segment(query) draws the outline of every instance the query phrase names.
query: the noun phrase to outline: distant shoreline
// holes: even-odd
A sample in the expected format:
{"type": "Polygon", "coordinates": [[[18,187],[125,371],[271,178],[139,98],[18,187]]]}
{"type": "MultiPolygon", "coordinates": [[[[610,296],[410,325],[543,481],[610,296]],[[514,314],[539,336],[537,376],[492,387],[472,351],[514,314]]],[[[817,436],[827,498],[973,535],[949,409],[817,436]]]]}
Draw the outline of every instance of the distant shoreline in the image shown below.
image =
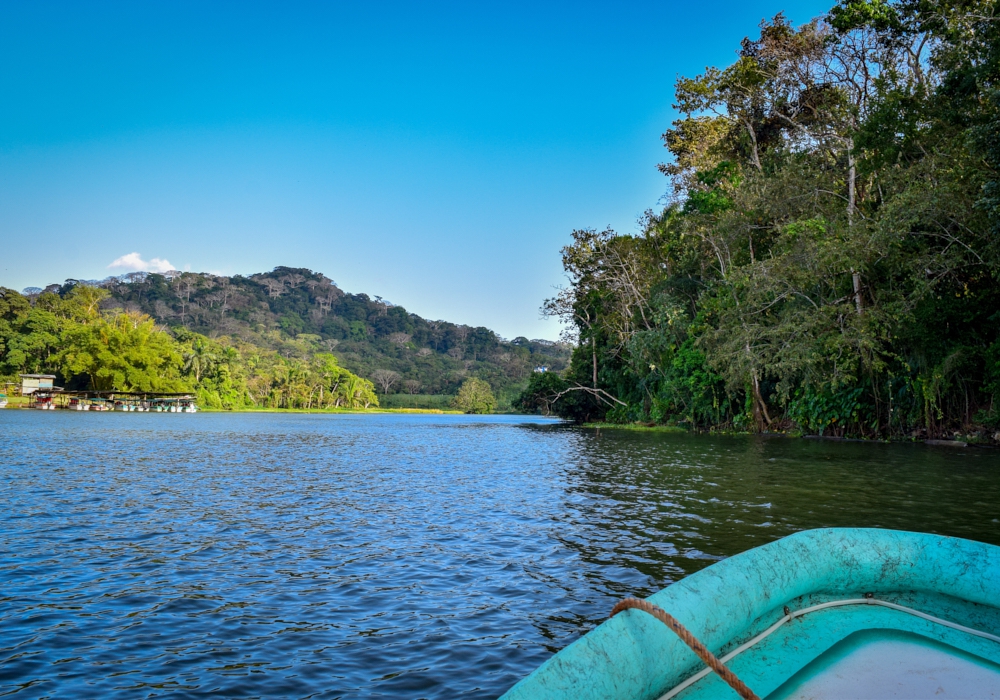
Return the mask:
{"type": "MultiPolygon", "coordinates": [[[[387,408],[379,407],[350,409],[344,408],[288,408],[250,407],[231,409],[227,409],[207,407],[199,407],[197,412],[214,413],[295,413],[340,414],[390,413],[409,414],[444,414],[463,415],[463,411],[448,409],[410,408],[387,408]]],[[[8,397],[7,409],[30,409],[28,397],[8,397]]],[[[60,412],[71,409],[59,408],[60,412]]]]}
{"type": "Polygon", "coordinates": [[[440,414],[463,415],[463,411],[438,409],[404,408],[386,408],[376,407],[364,409],[320,408],[313,409],[293,408],[277,408],[252,407],[248,408],[231,409],[199,408],[199,412],[212,413],[297,413],[320,414],[371,414],[375,413],[384,414],[440,414]]]}
{"type": "MultiPolygon", "coordinates": [[[[229,409],[203,408],[199,407],[197,413],[290,413],[313,414],[428,414],[451,415],[465,415],[462,411],[454,410],[407,408],[383,408],[355,409],[324,408],[314,409],[288,408],[247,408],[229,409]]],[[[27,404],[15,403],[9,403],[3,410],[33,410],[27,404]]],[[[72,409],[58,408],[60,412],[70,412],[72,409]]],[[[120,411],[107,411],[114,414],[120,411]]]]}
{"type": "Polygon", "coordinates": [[[745,431],[728,431],[694,430],[677,426],[655,425],[645,425],[637,423],[620,424],[601,422],[581,423],[581,427],[593,429],[607,429],[646,432],[655,432],[697,434],[747,436],[770,438],[782,438],[869,444],[924,444],[930,446],[949,448],[997,448],[994,444],[987,442],[978,442],[967,437],[961,440],[948,440],[915,438],[911,440],[862,439],[833,436],[824,436],[794,432],[780,433],[775,432],[757,433],[745,431]]]}

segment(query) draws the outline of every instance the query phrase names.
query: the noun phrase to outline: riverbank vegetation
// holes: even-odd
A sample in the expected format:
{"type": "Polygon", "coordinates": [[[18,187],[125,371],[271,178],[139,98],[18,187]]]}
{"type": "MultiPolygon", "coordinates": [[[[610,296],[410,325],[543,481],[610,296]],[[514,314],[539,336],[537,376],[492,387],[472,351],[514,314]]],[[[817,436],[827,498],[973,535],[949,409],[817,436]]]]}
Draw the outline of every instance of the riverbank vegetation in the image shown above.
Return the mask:
{"type": "Polygon", "coordinates": [[[520,337],[507,342],[490,329],[425,319],[378,296],[348,293],[323,274],[300,268],[276,267],[272,272],[231,277],[185,272],[158,274],[134,273],[98,283],[110,293],[108,304],[145,313],[165,327],[193,331],[212,338],[225,336],[276,352],[282,356],[301,359],[316,353],[334,354],[340,366],[373,382],[379,397],[424,394],[454,396],[466,379],[473,376],[489,383],[501,409],[507,411],[526,384],[535,367],[543,366],[562,371],[567,365],[571,348],[563,344],[520,337]]]}
{"type": "Polygon", "coordinates": [[[677,80],[675,99],[680,118],[662,136],[672,158],[660,168],[670,181],[668,205],[645,216],[637,234],[579,229],[562,252],[569,284],[542,309],[567,321],[577,343],[567,372],[535,374],[519,405],[581,421],[636,422],[757,431],[798,429],[808,433],[870,437],[943,437],[959,432],[993,436],[1000,427],[1000,242],[1000,23],[994,1],[844,0],[822,18],[796,28],[780,14],[761,24],[757,35],[742,42],[734,64],[677,80]]]}
{"type": "Polygon", "coordinates": [[[451,406],[464,413],[479,414],[486,414],[491,413],[495,410],[497,403],[489,384],[483,380],[472,377],[465,380],[454,399],[451,406]]]}
{"type": "Polygon", "coordinates": [[[77,389],[195,393],[203,407],[224,409],[267,408],[303,409],[326,408],[361,409],[379,406],[373,384],[339,366],[333,354],[318,352],[290,358],[232,337],[209,338],[182,328],[169,332],[143,312],[118,308],[102,309],[102,304],[110,295],[107,289],[86,285],[72,285],[61,294],[51,291],[39,293],[33,301],[14,291],[0,287],[0,373],[14,383],[18,373],[54,373],[67,389],[77,389]]]}
{"type": "Polygon", "coordinates": [[[320,406],[370,407],[381,403],[400,408],[447,409],[465,380],[475,378],[487,382],[500,410],[508,410],[536,367],[566,368],[570,350],[565,344],[522,338],[506,341],[489,330],[422,318],[380,298],[346,293],[324,275],[304,269],[279,267],[269,273],[231,277],[185,272],[159,274],[133,273],[100,281],[71,280],[42,289],[0,290],[0,374],[12,382],[21,372],[47,372],[74,387],[161,390],[195,390],[203,406],[234,409],[256,406],[309,409],[320,406]],[[130,345],[142,349],[130,360],[116,355],[130,345]],[[88,299],[85,315],[74,310],[82,297],[88,299]],[[114,333],[128,335],[128,340],[109,340],[114,333]],[[116,362],[125,362],[129,366],[113,369],[116,362]]]}

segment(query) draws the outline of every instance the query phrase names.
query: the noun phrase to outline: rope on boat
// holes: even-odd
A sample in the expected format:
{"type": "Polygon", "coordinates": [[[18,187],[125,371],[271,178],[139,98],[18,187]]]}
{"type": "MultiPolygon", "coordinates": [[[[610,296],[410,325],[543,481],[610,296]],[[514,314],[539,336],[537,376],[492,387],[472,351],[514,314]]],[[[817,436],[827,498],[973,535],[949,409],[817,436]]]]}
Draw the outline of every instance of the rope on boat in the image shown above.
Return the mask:
{"type": "MultiPolygon", "coordinates": [[[[881,606],[905,613],[968,634],[1000,643],[1000,636],[974,629],[910,608],[875,598],[869,592],[865,598],[830,601],[794,611],[785,608],[785,615],[768,628],[743,644],[721,657],[720,661],[725,664],[763,640],[788,622],[810,613],[830,608],[861,605],[881,606]]],[[[658,700],[670,700],[687,688],[711,673],[712,668],[705,668],[685,680],[661,696],[658,700]]]]}
{"type": "Polygon", "coordinates": [[[713,671],[745,700],[760,700],[758,696],[748,687],[689,631],[678,620],[661,608],[647,601],[632,597],[628,597],[617,603],[610,613],[610,617],[614,617],[618,613],[628,609],[637,609],[647,613],[664,623],[713,671]]]}

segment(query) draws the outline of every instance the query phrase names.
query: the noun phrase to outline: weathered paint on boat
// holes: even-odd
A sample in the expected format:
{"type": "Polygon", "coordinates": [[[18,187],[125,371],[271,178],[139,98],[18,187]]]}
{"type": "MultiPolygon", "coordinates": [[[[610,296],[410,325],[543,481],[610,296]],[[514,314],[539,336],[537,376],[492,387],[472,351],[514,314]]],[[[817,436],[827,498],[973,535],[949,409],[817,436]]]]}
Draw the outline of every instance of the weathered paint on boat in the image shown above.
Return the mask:
{"type": "MultiPolygon", "coordinates": [[[[837,697],[830,680],[864,681],[851,666],[866,658],[877,660],[881,675],[891,682],[892,673],[916,683],[913,669],[903,668],[914,647],[929,658],[952,657],[956,677],[977,684],[976,697],[1000,697],[1000,642],[988,637],[1000,635],[1000,547],[950,537],[876,529],[823,529],[802,532],[719,562],[651,596],[649,600],[675,616],[716,655],[723,657],[792,613],[821,604],[848,601],[791,619],[726,663],[759,697],[837,697]],[[985,674],[974,678],[964,663],[970,663],[985,674]],[[828,690],[824,693],[808,686],[817,682],[828,690]],[[949,626],[906,610],[948,622],[949,626]]],[[[738,697],[712,672],[678,692],[676,687],[704,669],[704,665],[666,626],[642,611],[629,610],[610,619],[550,659],[503,696],[508,700],[656,699],[671,691],[678,700],[738,697]]],[[[968,688],[949,691],[932,687],[926,696],[967,697],[968,688]]]]}

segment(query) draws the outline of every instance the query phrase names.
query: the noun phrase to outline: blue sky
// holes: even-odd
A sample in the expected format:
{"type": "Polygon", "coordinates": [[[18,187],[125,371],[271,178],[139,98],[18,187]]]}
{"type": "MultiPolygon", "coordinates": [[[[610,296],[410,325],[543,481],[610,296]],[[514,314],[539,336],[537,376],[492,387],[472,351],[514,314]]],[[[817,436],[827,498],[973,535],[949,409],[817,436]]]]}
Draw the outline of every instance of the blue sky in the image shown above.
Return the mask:
{"type": "Polygon", "coordinates": [[[233,274],[266,271],[279,264],[323,271],[347,291],[381,296],[425,317],[491,327],[504,336],[558,337],[558,325],[538,318],[538,307],[562,279],[559,252],[574,228],[610,226],[631,233],[644,209],[656,207],[668,184],[654,167],[667,156],[659,137],[672,121],[672,86],[677,77],[732,63],[740,40],[780,9],[797,24],[825,12],[830,2],[742,2],[491,3],[0,2],[0,286],[18,288],[124,272],[128,264],[233,274]]]}

